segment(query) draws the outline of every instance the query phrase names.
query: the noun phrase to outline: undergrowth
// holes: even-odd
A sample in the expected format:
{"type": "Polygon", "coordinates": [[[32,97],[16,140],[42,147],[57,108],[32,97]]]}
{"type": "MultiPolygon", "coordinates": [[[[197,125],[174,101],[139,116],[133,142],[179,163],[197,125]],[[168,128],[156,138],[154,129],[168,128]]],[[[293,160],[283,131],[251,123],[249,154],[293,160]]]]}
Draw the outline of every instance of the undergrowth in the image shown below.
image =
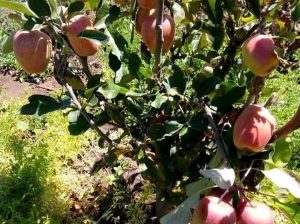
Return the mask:
{"type": "Polygon", "coordinates": [[[88,143],[86,134],[76,138],[69,135],[67,128],[67,123],[66,119],[61,112],[55,112],[48,115],[41,119],[19,115],[20,103],[2,103],[0,107],[0,180],[0,223],[60,223],[69,207],[69,197],[70,187],[64,183],[64,179],[60,178],[64,167],[68,167],[68,161],[76,156],[79,149],[88,143]]]}

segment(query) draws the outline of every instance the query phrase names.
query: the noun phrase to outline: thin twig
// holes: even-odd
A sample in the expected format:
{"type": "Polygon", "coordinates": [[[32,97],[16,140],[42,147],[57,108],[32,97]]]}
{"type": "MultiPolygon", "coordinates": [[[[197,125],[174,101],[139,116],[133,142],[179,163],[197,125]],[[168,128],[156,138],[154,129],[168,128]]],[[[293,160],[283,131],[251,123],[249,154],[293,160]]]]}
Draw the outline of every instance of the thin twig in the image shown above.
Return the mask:
{"type": "Polygon", "coordinates": [[[230,165],[229,161],[227,156],[226,147],[224,143],[224,142],[219,134],[218,129],[213,119],[212,113],[210,108],[206,105],[204,105],[204,109],[210,125],[212,129],[214,135],[214,139],[216,143],[218,152],[219,152],[225,162],[225,165],[230,165]]]}
{"type": "Polygon", "coordinates": [[[77,98],[74,92],[72,87],[67,83],[64,84],[64,85],[69,93],[72,100],[75,105],[82,115],[94,130],[103,138],[111,145],[114,145],[114,142],[103,132],[100,129],[96,124],[94,120],[91,118],[90,117],[87,113],[82,107],[81,104],[77,98]]]}
{"type": "Polygon", "coordinates": [[[80,103],[75,94],[72,87],[66,82],[63,76],[67,68],[68,64],[67,59],[67,55],[60,56],[58,52],[55,55],[54,62],[54,66],[55,70],[54,75],[67,90],[68,91],[73,102],[82,115],[94,130],[102,137],[111,145],[113,146],[117,145],[103,132],[100,129],[96,124],[95,122],[87,113],[82,107],[81,103],[80,103]]]}

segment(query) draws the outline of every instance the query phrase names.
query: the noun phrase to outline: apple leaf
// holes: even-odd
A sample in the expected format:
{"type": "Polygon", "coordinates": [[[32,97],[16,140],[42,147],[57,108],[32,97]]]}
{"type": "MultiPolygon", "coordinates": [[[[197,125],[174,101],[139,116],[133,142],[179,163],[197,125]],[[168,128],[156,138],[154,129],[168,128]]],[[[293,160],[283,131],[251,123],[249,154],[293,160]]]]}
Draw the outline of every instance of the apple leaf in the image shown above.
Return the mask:
{"type": "Polygon", "coordinates": [[[212,181],[205,177],[204,177],[199,180],[200,181],[193,182],[189,184],[185,187],[186,191],[186,194],[189,196],[198,192],[199,192],[210,189],[211,188],[215,185],[212,181]]]}
{"type": "Polygon", "coordinates": [[[6,37],[4,41],[3,42],[2,48],[1,51],[3,54],[11,53],[13,50],[13,38],[15,33],[12,34],[6,37]]]}
{"type": "Polygon", "coordinates": [[[276,140],[275,150],[272,156],[272,159],[276,167],[283,167],[287,165],[287,164],[290,160],[292,156],[292,151],[290,147],[290,138],[284,138],[286,139],[281,139],[277,141],[276,140]]]}
{"type": "Polygon", "coordinates": [[[30,16],[36,16],[36,14],[32,11],[30,10],[26,4],[17,2],[13,2],[5,0],[0,0],[0,9],[1,7],[13,10],[24,14],[30,16]]]}
{"type": "Polygon", "coordinates": [[[217,169],[208,169],[200,170],[200,173],[204,176],[211,179],[217,186],[223,189],[227,189],[231,187],[234,183],[235,179],[235,173],[233,169],[232,168],[228,168],[224,166],[221,167],[217,169]]]}
{"type": "Polygon", "coordinates": [[[106,36],[103,32],[96,30],[86,30],[84,31],[83,31],[77,36],[90,39],[96,41],[100,42],[101,44],[105,44],[108,40],[107,34],[106,36]]]}
{"type": "Polygon", "coordinates": [[[50,17],[52,12],[51,13],[51,8],[49,4],[48,0],[38,0],[40,1],[32,0],[28,0],[28,5],[31,10],[37,15],[40,17],[42,17],[46,16],[50,17]]]}
{"type": "Polygon", "coordinates": [[[288,190],[295,198],[300,199],[300,184],[298,180],[286,171],[282,169],[274,168],[275,169],[266,170],[262,171],[265,176],[277,186],[280,188],[283,188],[288,190]]]}
{"type": "Polygon", "coordinates": [[[286,215],[284,216],[292,222],[290,223],[296,224],[300,223],[300,205],[296,203],[283,203],[279,201],[280,200],[274,198],[274,199],[268,201],[268,204],[273,207],[274,207],[284,214],[286,215]]]}
{"type": "Polygon", "coordinates": [[[260,0],[246,0],[248,10],[252,13],[255,17],[260,18],[261,14],[261,7],[259,1],[260,0]]]}
{"type": "Polygon", "coordinates": [[[184,201],[175,209],[168,214],[161,218],[160,221],[161,224],[165,224],[184,223],[189,223],[191,220],[192,216],[191,209],[196,207],[198,205],[200,193],[198,191],[198,193],[191,195],[184,201]]]}
{"type": "Polygon", "coordinates": [[[294,21],[296,21],[300,20],[300,1],[295,7],[293,11],[292,12],[291,16],[294,21]]]}
{"type": "Polygon", "coordinates": [[[80,1],[76,1],[71,3],[70,4],[68,8],[68,13],[70,14],[81,11],[84,7],[84,2],[80,1]]]}

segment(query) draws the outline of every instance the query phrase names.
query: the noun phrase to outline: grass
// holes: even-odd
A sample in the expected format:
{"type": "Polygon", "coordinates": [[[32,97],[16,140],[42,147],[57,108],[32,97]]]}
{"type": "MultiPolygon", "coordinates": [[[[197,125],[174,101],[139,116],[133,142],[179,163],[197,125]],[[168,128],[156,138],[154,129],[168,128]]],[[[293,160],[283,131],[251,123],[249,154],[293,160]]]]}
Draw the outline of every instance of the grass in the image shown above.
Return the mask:
{"type": "Polygon", "coordinates": [[[87,136],[75,137],[70,136],[67,129],[67,121],[61,112],[55,112],[48,115],[42,119],[26,117],[19,115],[20,103],[11,103],[7,104],[2,104],[0,108],[0,169],[0,205],[0,223],[60,223],[70,206],[69,194],[71,187],[67,185],[61,176],[69,169],[62,169],[68,166],[67,162],[71,159],[74,159],[80,148],[87,144],[87,136]]]}
{"type": "MultiPolygon", "coordinates": [[[[267,80],[266,85],[264,92],[268,95],[272,92],[277,93],[277,99],[278,99],[276,103],[270,107],[271,113],[275,116],[277,123],[278,128],[284,124],[294,115],[297,110],[299,106],[300,88],[299,84],[300,70],[291,71],[287,74],[278,74],[278,73],[274,76],[267,80]]],[[[299,152],[300,148],[300,130],[298,130],[289,135],[291,139],[290,146],[293,152],[293,156],[289,164],[289,169],[300,170],[299,152]]],[[[264,96],[263,99],[267,99],[264,96]]]]}

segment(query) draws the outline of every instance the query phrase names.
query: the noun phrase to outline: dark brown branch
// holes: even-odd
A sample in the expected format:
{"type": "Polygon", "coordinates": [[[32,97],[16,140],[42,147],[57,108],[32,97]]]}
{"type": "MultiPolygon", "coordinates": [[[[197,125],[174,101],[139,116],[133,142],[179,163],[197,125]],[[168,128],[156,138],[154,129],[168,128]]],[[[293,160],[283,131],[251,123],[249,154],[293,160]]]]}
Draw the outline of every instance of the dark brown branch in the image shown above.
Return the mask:
{"type": "Polygon", "coordinates": [[[290,133],[300,128],[300,105],[297,111],[293,117],[282,127],[279,129],[273,134],[272,141],[274,141],[278,139],[282,138],[286,136],[290,133]]]}

